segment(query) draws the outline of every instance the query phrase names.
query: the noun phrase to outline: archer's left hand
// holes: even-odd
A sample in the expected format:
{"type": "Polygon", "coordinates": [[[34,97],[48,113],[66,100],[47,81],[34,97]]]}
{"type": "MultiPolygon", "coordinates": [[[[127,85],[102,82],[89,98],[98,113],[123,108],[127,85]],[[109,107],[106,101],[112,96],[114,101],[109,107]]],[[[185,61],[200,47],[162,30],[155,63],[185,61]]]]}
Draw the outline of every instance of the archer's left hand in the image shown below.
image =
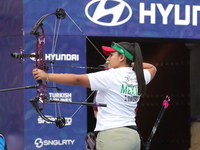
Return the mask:
{"type": "Polygon", "coordinates": [[[47,80],[48,76],[48,74],[42,70],[40,69],[33,69],[32,72],[33,75],[35,80],[47,80]]]}

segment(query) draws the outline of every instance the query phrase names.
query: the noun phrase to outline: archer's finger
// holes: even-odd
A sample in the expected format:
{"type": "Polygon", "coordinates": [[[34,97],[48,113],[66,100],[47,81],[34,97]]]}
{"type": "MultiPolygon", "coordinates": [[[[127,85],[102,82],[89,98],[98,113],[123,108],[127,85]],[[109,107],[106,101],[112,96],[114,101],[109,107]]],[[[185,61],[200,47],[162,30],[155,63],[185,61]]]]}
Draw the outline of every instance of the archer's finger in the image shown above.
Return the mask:
{"type": "Polygon", "coordinates": [[[39,69],[34,69],[33,68],[32,73],[36,73],[38,70],[39,69]]]}
{"type": "Polygon", "coordinates": [[[38,72],[36,69],[33,69],[32,72],[33,76],[34,76],[39,73],[38,72]]]}
{"type": "Polygon", "coordinates": [[[37,74],[33,74],[34,79],[37,80],[38,79],[38,75],[37,74]]]}

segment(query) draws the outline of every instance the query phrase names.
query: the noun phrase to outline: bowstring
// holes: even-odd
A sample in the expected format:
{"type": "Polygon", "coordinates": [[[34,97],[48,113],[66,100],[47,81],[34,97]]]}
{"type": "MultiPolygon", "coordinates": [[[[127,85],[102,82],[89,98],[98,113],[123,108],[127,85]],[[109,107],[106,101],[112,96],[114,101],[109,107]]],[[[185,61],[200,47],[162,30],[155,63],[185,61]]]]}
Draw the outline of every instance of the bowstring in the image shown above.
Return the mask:
{"type": "Polygon", "coordinates": [[[70,16],[66,11],[65,12],[68,17],[78,29],[85,37],[95,49],[102,57],[105,61],[106,59],[104,56],[94,44],[88,37],[85,33],[85,32],[82,31],[82,30],[77,24],[70,16]]]}
{"type": "MultiPolygon", "coordinates": [[[[71,116],[71,118],[74,117],[75,114],[80,110],[83,105],[80,105],[76,110],[71,116]]],[[[95,91],[94,91],[92,92],[91,92],[89,96],[86,98],[85,102],[88,101],[89,98],[93,95],[95,91]]]]}
{"type": "MultiPolygon", "coordinates": [[[[57,43],[59,33],[61,21],[61,20],[60,18],[58,22],[58,19],[55,19],[54,27],[54,31],[52,45],[52,54],[55,54],[55,51],[57,43]]],[[[55,116],[61,116],[60,103],[55,103],[54,106],[55,112],[55,116]],[[58,115],[57,113],[58,111],[58,115]]],[[[54,66],[52,62],[50,66],[51,66],[52,73],[54,73],[54,66]]],[[[57,94],[57,92],[56,88],[53,88],[54,95],[56,92],[57,94]]],[[[56,83],[54,81],[53,83],[53,87],[56,87],[56,83]]],[[[55,60],[50,60],[53,61],[55,60]]]]}
{"type": "MultiPolygon", "coordinates": [[[[66,11],[65,12],[68,17],[78,29],[85,37],[89,42],[101,56],[106,62],[106,58],[104,56],[94,44],[83,31],[71,17],[66,11]]],[[[83,105],[80,105],[76,111],[72,114],[71,118],[80,110],[83,105]]],[[[88,96],[84,102],[85,102],[97,91],[92,91],[89,96],[88,96]]]]}

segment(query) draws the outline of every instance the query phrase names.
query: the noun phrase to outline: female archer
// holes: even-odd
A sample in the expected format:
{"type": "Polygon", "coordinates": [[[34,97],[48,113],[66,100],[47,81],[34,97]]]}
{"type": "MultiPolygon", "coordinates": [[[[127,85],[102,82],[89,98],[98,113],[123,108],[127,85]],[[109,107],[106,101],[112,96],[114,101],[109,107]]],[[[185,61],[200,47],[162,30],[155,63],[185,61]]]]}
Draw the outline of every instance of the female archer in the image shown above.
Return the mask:
{"type": "Polygon", "coordinates": [[[98,109],[96,126],[94,131],[98,132],[96,142],[96,150],[140,150],[140,138],[137,129],[135,118],[135,113],[134,111],[140,98],[145,92],[146,86],[154,77],[156,73],[156,67],[151,64],[143,62],[142,54],[140,47],[138,43],[121,42],[117,43],[113,42],[111,46],[112,47],[102,46],[103,53],[108,56],[107,61],[109,70],[101,71],[95,73],[83,74],[79,75],[75,74],[54,74],[46,73],[39,69],[34,69],[32,72],[35,80],[48,80],[56,83],[69,85],[76,86],[81,86],[89,88],[98,91],[96,97],[96,103],[103,103],[107,104],[107,107],[99,107],[98,109]]]}

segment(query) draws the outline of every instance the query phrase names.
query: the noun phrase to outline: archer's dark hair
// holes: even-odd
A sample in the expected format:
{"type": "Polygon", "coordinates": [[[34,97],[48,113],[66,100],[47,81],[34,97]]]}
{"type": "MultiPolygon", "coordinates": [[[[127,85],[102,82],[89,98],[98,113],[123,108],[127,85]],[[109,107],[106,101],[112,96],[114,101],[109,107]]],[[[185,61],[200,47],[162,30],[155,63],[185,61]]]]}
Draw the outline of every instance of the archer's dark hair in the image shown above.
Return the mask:
{"type": "Polygon", "coordinates": [[[133,60],[126,59],[126,63],[130,66],[132,66],[132,62],[133,64],[134,62],[133,71],[135,71],[137,79],[138,85],[138,94],[142,94],[141,95],[145,94],[146,90],[146,86],[144,77],[143,68],[143,59],[141,49],[138,43],[137,42],[133,43],[125,42],[119,42],[118,44],[122,46],[124,48],[130,53],[134,56],[133,59],[133,60]]]}

